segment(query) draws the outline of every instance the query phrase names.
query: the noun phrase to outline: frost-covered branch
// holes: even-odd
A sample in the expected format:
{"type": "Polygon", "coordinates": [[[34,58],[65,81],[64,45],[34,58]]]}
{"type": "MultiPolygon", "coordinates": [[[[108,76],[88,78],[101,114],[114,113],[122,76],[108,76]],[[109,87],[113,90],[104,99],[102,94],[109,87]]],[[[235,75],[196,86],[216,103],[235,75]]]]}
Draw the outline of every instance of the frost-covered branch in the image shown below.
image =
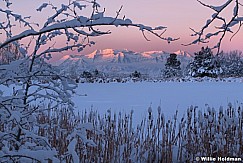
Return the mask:
{"type": "Polygon", "coordinates": [[[143,31],[147,31],[153,34],[163,40],[170,41],[174,41],[179,39],[180,38],[175,38],[175,39],[170,37],[166,38],[161,36],[161,34],[156,33],[156,31],[165,29],[167,27],[158,27],[154,28],[140,24],[133,24],[131,20],[127,19],[126,20],[120,19],[116,19],[114,22],[112,17],[104,17],[97,20],[95,20],[91,22],[86,19],[82,17],[79,18],[83,20],[82,21],[75,19],[61,23],[48,26],[38,31],[32,30],[28,30],[21,33],[12,37],[1,44],[0,43],[0,48],[1,48],[12,42],[31,36],[38,36],[50,32],[67,29],[73,29],[78,33],[87,36],[94,36],[98,35],[109,34],[110,32],[109,33],[105,32],[106,33],[96,32],[89,34],[85,32],[75,29],[80,27],[82,28],[86,27],[88,28],[92,28],[98,26],[124,26],[128,27],[130,26],[139,28],[139,30],[143,31]]]}
{"type": "MultiPolygon", "coordinates": [[[[178,38],[174,39],[170,37],[166,38],[157,33],[157,31],[162,31],[167,28],[162,26],[153,28],[151,27],[133,23],[130,19],[121,19],[117,17],[120,15],[121,7],[115,17],[104,16],[105,12],[98,12],[98,5],[93,5],[94,10],[90,18],[82,15],[78,15],[76,9],[72,10],[71,9],[72,7],[82,9],[87,6],[79,4],[80,2],[73,1],[73,3],[66,5],[62,5],[59,11],[56,7],[52,6],[56,11],[56,13],[48,18],[48,19],[44,24],[42,28],[34,29],[31,25],[29,30],[26,30],[16,35],[13,35],[0,45],[0,49],[1,48],[12,42],[31,36],[37,36],[45,34],[49,34],[51,32],[60,32],[56,35],[60,35],[61,30],[73,29],[74,31],[81,35],[88,36],[98,36],[106,34],[110,34],[110,32],[102,32],[98,30],[94,29],[95,27],[106,26],[126,26],[126,27],[130,26],[134,27],[139,28],[142,32],[147,31],[160,38],[169,42],[173,41],[178,40],[178,38]],[[79,28],[85,28],[94,32],[88,34],[85,30],[80,30],[79,28]],[[59,16],[63,16],[64,14],[67,18],[60,20],[59,16]],[[70,9],[73,13],[67,12],[70,9]]],[[[15,16],[10,10],[6,11],[1,10],[8,15],[14,15],[15,19],[25,23],[27,25],[31,24],[23,20],[20,15],[18,18],[15,13],[15,16]]],[[[51,6],[51,4],[44,3],[36,10],[42,12],[46,7],[51,6]]],[[[74,33],[71,34],[74,35],[74,33]]],[[[94,3],[96,2],[91,2],[94,3]]]]}
{"type": "Polygon", "coordinates": [[[185,45],[186,46],[201,43],[208,43],[211,38],[214,37],[219,37],[219,39],[217,43],[213,48],[215,48],[219,51],[216,52],[219,53],[222,41],[228,32],[229,33],[234,33],[232,28],[238,25],[239,26],[237,31],[236,32],[231,38],[237,33],[240,29],[242,25],[243,18],[240,14],[240,9],[241,5],[240,0],[227,0],[221,5],[217,6],[206,4],[199,0],[197,0],[201,5],[210,9],[213,10],[213,14],[212,14],[211,18],[208,19],[203,27],[198,31],[194,30],[195,29],[190,28],[193,32],[192,36],[196,37],[196,39],[190,43],[185,45]],[[218,22],[222,24],[219,26],[214,27],[216,31],[212,32],[207,32],[208,29],[212,27],[215,22],[218,22]],[[229,10],[233,11],[229,19],[224,14],[229,12],[228,10],[229,10]]]}

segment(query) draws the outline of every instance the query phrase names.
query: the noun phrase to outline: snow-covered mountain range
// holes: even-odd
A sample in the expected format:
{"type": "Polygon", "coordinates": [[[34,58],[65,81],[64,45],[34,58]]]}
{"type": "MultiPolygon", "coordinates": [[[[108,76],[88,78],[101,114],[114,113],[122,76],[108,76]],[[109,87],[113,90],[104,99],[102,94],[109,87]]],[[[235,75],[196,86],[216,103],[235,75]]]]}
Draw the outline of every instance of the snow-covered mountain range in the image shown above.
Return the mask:
{"type": "MultiPolygon", "coordinates": [[[[107,73],[130,73],[136,70],[142,73],[147,74],[156,74],[162,70],[166,61],[166,60],[170,54],[169,52],[159,51],[137,52],[130,51],[125,49],[125,50],[103,49],[105,50],[96,50],[90,54],[82,55],[67,55],[63,57],[58,61],[56,63],[62,71],[72,71],[81,72],[89,70],[94,70],[96,69],[102,72],[107,73]]],[[[178,54],[177,55],[182,64],[181,67],[185,67],[188,62],[192,59],[192,55],[184,51],[180,50],[172,53],[178,54]]]]}

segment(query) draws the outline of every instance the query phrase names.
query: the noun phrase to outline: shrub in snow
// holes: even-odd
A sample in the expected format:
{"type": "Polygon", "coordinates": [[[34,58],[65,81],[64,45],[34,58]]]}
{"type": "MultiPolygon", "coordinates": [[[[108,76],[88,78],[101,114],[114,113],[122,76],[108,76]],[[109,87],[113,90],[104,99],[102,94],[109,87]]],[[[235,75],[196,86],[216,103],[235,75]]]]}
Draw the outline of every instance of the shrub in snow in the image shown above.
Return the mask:
{"type": "Polygon", "coordinates": [[[91,73],[87,71],[83,71],[82,75],[81,76],[81,77],[89,79],[93,77],[92,73],[91,73]]]}
{"type": "Polygon", "coordinates": [[[3,64],[8,64],[13,61],[17,60],[21,58],[23,58],[25,53],[23,51],[21,54],[21,50],[19,46],[18,42],[16,42],[8,44],[5,48],[1,48],[0,51],[0,65],[3,64]]]}
{"type": "Polygon", "coordinates": [[[131,75],[132,78],[140,78],[141,77],[141,73],[137,71],[134,71],[131,75]]]}
{"type": "Polygon", "coordinates": [[[220,65],[220,63],[217,57],[213,55],[213,53],[210,48],[206,47],[207,48],[202,47],[201,51],[200,51],[196,53],[195,54],[194,60],[189,64],[189,75],[193,77],[212,77],[216,78],[217,77],[222,73],[222,69],[220,65]]]}
{"type": "Polygon", "coordinates": [[[243,77],[243,59],[242,52],[236,51],[231,51],[233,52],[225,53],[227,54],[221,53],[220,58],[220,63],[223,71],[222,76],[225,77],[243,77]]]}

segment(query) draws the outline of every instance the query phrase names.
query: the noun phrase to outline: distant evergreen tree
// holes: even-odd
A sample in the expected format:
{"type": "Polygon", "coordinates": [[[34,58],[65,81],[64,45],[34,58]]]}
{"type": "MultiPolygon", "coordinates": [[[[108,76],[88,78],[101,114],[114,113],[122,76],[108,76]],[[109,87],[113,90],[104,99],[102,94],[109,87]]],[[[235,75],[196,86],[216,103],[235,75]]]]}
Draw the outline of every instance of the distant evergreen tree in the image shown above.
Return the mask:
{"type": "Polygon", "coordinates": [[[213,54],[213,53],[210,48],[206,47],[207,48],[202,47],[201,51],[195,53],[194,61],[189,64],[189,75],[193,77],[206,77],[204,76],[211,77],[217,77],[223,72],[221,66],[220,68],[220,63],[217,56],[216,58],[213,54]]]}
{"type": "Polygon", "coordinates": [[[134,71],[131,75],[131,77],[138,78],[142,77],[141,76],[141,73],[137,71],[134,71]]]}
{"type": "Polygon", "coordinates": [[[167,59],[167,61],[165,65],[165,71],[164,69],[163,75],[165,78],[180,77],[182,74],[180,64],[181,66],[181,62],[177,59],[177,55],[173,53],[174,54],[170,54],[170,55],[167,59]]]}

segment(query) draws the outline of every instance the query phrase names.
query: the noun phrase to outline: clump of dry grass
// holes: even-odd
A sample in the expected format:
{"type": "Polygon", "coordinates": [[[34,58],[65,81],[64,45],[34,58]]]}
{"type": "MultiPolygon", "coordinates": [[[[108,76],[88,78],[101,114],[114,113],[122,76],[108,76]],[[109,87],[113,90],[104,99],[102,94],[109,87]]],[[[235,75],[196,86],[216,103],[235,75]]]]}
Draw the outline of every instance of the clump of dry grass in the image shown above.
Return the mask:
{"type": "Polygon", "coordinates": [[[190,107],[187,111],[187,115],[186,120],[180,123],[180,130],[179,134],[180,142],[179,146],[182,153],[179,160],[185,159],[190,161],[197,156],[226,157],[243,157],[243,148],[242,144],[243,138],[242,136],[243,132],[242,123],[243,125],[243,112],[242,107],[234,108],[230,102],[226,110],[220,107],[218,114],[214,108],[207,107],[207,112],[206,110],[204,113],[199,110],[197,113],[197,107],[190,107]]]}
{"type": "MultiPolygon", "coordinates": [[[[125,162],[129,163],[136,162],[189,162],[194,161],[197,156],[209,156],[216,157],[220,156],[243,157],[243,112],[242,107],[234,108],[230,103],[226,109],[220,108],[218,112],[213,108],[207,107],[207,110],[203,112],[196,107],[191,106],[187,111],[186,115],[179,120],[177,111],[172,118],[166,119],[159,106],[156,114],[153,114],[151,106],[148,110],[148,114],[136,128],[133,124],[133,110],[129,114],[113,113],[109,109],[106,114],[102,116],[95,110],[85,111],[76,115],[69,110],[64,108],[51,110],[37,113],[37,125],[33,126],[29,129],[41,136],[46,137],[52,147],[58,151],[58,157],[65,162],[73,162],[72,154],[68,153],[68,148],[69,144],[74,137],[78,140],[75,149],[81,163],[82,162],[125,162]]],[[[5,132],[11,130],[11,126],[0,124],[0,130],[5,132]]]]}

